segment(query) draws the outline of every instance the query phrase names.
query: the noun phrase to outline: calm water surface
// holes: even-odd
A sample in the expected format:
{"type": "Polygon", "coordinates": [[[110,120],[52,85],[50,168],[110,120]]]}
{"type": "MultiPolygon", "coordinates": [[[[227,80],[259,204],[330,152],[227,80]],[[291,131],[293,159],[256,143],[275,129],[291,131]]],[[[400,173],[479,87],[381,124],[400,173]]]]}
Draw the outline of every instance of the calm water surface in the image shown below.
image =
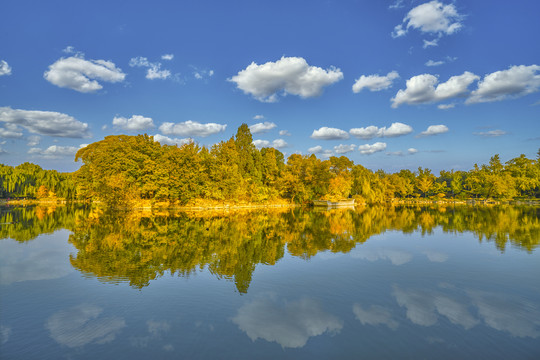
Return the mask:
{"type": "Polygon", "coordinates": [[[539,207],[457,207],[376,207],[323,211],[291,209],[229,213],[103,213],[94,209],[63,207],[0,208],[0,358],[5,359],[266,359],[285,358],[470,359],[485,358],[540,359],[540,211],[539,207]]]}

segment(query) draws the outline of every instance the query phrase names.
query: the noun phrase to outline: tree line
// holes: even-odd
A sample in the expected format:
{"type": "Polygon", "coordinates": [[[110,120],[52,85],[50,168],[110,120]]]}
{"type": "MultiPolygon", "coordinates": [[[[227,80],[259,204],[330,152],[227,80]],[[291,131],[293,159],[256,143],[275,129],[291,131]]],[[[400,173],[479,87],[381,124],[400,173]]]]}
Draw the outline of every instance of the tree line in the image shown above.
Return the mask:
{"type": "Polygon", "coordinates": [[[115,135],[93,143],[78,151],[74,160],[83,162],[80,169],[71,174],[64,174],[27,163],[14,168],[2,165],[0,169],[1,197],[11,196],[46,197],[52,194],[71,200],[97,200],[112,207],[125,207],[142,200],[163,201],[181,205],[193,204],[198,201],[263,203],[284,200],[296,203],[308,203],[315,199],[334,200],[353,197],[362,203],[382,203],[397,199],[441,198],[460,199],[508,199],[540,197],[540,149],[537,159],[528,159],[524,154],[503,164],[498,155],[493,155],[488,164],[476,165],[469,171],[442,170],[438,177],[428,168],[419,167],[417,171],[404,170],[390,174],[380,170],[374,172],[342,156],[322,160],[313,155],[292,154],[286,160],[279,150],[269,147],[258,149],[254,146],[251,133],[247,124],[242,124],[234,137],[208,148],[192,142],[181,146],[162,145],[146,134],[137,136],[115,135]]]}

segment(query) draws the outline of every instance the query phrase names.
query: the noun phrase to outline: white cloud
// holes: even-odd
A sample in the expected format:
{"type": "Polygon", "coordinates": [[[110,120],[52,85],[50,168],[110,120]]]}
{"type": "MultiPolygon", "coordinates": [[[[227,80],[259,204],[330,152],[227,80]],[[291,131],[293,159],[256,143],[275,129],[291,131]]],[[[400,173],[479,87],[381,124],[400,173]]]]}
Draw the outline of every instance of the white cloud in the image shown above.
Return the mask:
{"type": "Polygon", "coordinates": [[[317,154],[322,152],[323,150],[322,146],[318,145],[313,147],[312,147],[308,149],[308,152],[311,153],[317,154]]]}
{"type": "Polygon", "coordinates": [[[356,302],[353,306],[353,312],[358,320],[364,325],[370,325],[374,326],[379,325],[385,325],[391,329],[394,330],[398,328],[399,324],[396,320],[393,319],[391,314],[389,310],[381,306],[377,305],[373,305],[368,309],[363,309],[361,305],[356,302]]]}
{"type": "Polygon", "coordinates": [[[466,103],[474,103],[498,101],[510,98],[514,98],[537,92],[540,88],[540,65],[531,65],[529,66],[521,65],[519,66],[513,66],[506,70],[497,71],[487,75],[478,83],[478,88],[472,92],[466,103]]]}
{"type": "Polygon", "coordinates": [[[371,91],[379,91],[390,88],[394,79],[399,78],[399,74],[395,71],[391,71],[385,76],[379,76],[378,74],[365,76],[365,75],[360,76],[355,82],[352,88],[353,92],[356,93],[360,92],[363,88],[367,88],[371,91]]]}
{"type": "Polygon", "coordinates": [[[411,27],[417,29],[423,33],[429,33],[436,34],[440,36],[453,34],[462,27],[461,21],[463,16],[459,14],[453,4],[446,5],[436,0],[419,5],[409,11],[403,20],[403,23],[396,26],[392,35],[394,37],[404,36],[411,27]]]}
{"type": "Polygon", "coordinates": [[[348,145],[340,144],[341,145],[334,146],[334,152],[337,154],[343,154],[351,152],[355,150],[356,146],[357,145],[352,144],[348,145]]]}
{"type": "Polygon", "coordinates": [[[402,8],[404,7],[403,2],[405,0],[396,0],[395,2],[389,5],[389,9],[397,9],[402,8]]]}
{"type": "Polygon", "coordinates": [[[88,129],[88,124],[83,123],[68,115],[62,113],[47,111],[33,111],[14,109],[7,107],[0,107],[0,122],[2,122],[22,127],[32,133],[41,135],[61,137],[81,138],[90,136],[88,129]]]}
{"type": "Polygon", "coordinates": [[[393,156],[404,156],[404,153],[401,151],[395,151],[393,152],[387,152],[386,155],[393,156]]]}
{"type": "Polygon", "coordinates": [[[502,136],[507,134],[507,132],[502,130],[489,130],[491,131],[483,132],[477,132],[473,133],[474,135],[486,137],[497,137],[502,136]]]}
{"type": "Polygon", "coordinates": [[[174,58],[174,54],[165,54],[160,57],[162,58],[160,59],[169,61],[172,60],[174,58]]]}
{"type": "Polygon", "coordinates": [[[363,128],[354,128],[349,130],[350,134],[358,138],[363,139],[371,139],[375,137],[394,137],[406,135],[413,131],[413,127],[402,123],[396,122],[391,124],[389,128],[383,127],[379,128],[375,126],[370,126],[363,128]]]}
{"type": "Polygon", "coordinates": [[[259,115],[261,114],[253,116],[253,119],[256,120],[261,120],[265,118],[264,115],[259,115]]]}
{"type": "Polygon", "coordinates": [[[212,123],[202,124],[194,121],[188,120],[188,121],[174,124],[176,123],[167,122],[163,123],[159,128],[160,131],[166,135],[188,136],[191,137],[195,136],[204,137],[212,135],[221,132],[225,131],[227,125],[212,123]]]}
{"type": "Polygon", "coordinates": [[[193,72],[194,77],[199,80],[202,80],[213,76],[214,75],[214,71],[212,70],[201,70],[196,67],[193,66],[194,71],[193,72]]]}
{"type": "Polygon", "coordinates": [[[328,140],[349,139],[349,135],[346,131],[339,129],[335,128],[323,127],[319,128],[321,129],[315,130],[314,130],[311,136],[311,138],[315,139],[328,140]]]}
{"type": "Polygon", "coordinates": [[[8,63],[4,60],[0,60],[0,76],[9,75],[11,75],[12,71],[12,70],[8,63]]]}
{"type": "Polygon", "coordinates": [[[431,136],[440,134],[445,133],[449,131],[448,127],[444,125],[430,125],[432,126],[428,126],[427,130],[426,130],[422,132],[417,136],[421,137],[426,136],[431,136]]]}
{"type": "Polygon", "coordinates": [[[253,141],[253,143],[257,148],[270,147],[270,146],[276,149],[279,149],[284,148],[289,146],[287,142],[285,140],[281,139],[276,139],[271,142],[267,140],[262,140],[258,139],[253,141]]]}
{"type": "Polygon", "coordinates": [[[69,88],[83,93],[94,92],[103,88],[103,87],[97,80],[114,83],[121,82],[125,79],[125,75],[120,68],[117,68],[113,62],[102,60],[87,60],[78,56],[76,57],[61,58],[49,66],[49,70],[44,73],[44,78],[51,83],[57,86],[65,88],[69,88]]]}
{"type": "Polygon", "coordinates": [[[35,148],[31,148],[28,150],[28,154],[35,155],[49,159],[54,159],[65,156],[74,156],[79,149],[79,148],[71,146],[65,146],[51,145],[47,149],[35,148]]]}
{"type": "Polygon", "coordinates": [[[139,131],[154,127],[154,124],[152,118],[146,117],[139,115],[132,115],[132,118],[118,117],[114,117],[113,122],[113,126],[124,130],[131,131],[139,131]]]}
{"type": "Polygon", "coordinates": [[[116,336],[126,325],[125,320],[119,317],[99,317],[104,310],[96,305],[84,304],[54,313],[46,322],[45,327],[49,332],[51,337],[59,344],[72,348],[80,347],[92,343],[101,344],[108,343],[114,340],[116,336]]]}
{"type": "Polygon", "coordinates": [[[414,148],[410,148],[406,151],[411,155],[415,154],[419,151],[418,150],[414,148]]]}
{"type": "Polygon", "coordinates": [[[476,75],[466,71],[461,75],[453,76],[447,81],[437,85],[438,81],[436,76],[429,74],[423,74],[412,77],[406,81],[406,90],[400,89],[395,97],[391,99],[393,108],[396,108],[402,104],[417,104],[428,103],[446,100],[452,98],[466,95],[468,91],[468,86],[473,82],[480,78],[476,75]]]}
{"type": "Polygon", "coordinates": [[[359,150],[361,154],[370,155],[374,153],[383,151],[386,149],[387,145],[386,143],[381,142],[377,142],[373,144],[372,145],[368,144],[358,146],[358,150],[359,150]]]}
{"type": "Polygon", "coordinates": [[[423,48],[425,49],[429,47],[434,47],[438,46],[438,39],[434,39],[430,41],[424,39],[423,42],[423,48]]]}
{"type": "Polygon", "coordinates": [[[280,136],[291,136],[291,133],[287,130],[280,130],[279,133],[280,136]]]}
{"type": "Polygon", "coordinates": [[[263,123],[259,123],[249,126],[249,128],[252,134],[265,133],[277,127],[276,123],[270,122],[261,122],[263,123]]]}
{"type": "Polygon", "coordinates": [[[132,67],[150,67],[150,63],[146,57],[138,56],[140,57],[131,58],[129,62],[129,66],[132,67]]]}
{"type": "Polygon", "coordinates": [[[272,143],[272,147],[279,149],[284,148],[289,146],[287,142],[285,140],[281,139],[274,139],[272,143]]]}
{"type": "Polygon", "coordinates": [[[270,141],[266,140],[256,139],[258,140],[254,140],[253,143],[257,148],[269,147],[270,145],[270,141]]]}
{"type": "Polygon", "coordinates": [[[171,72],[168,70],[161,70],[161,64],[153,64],[147,71],[147,73],[145,77],[150,80],[159,79],[163,79],[163,80],[168,78],[171,76],[171,72]]]}
{"type": "Polygon", "coordinates": [[[27,145],[32,147],[37,146],[40,142],[41,139],[40,136],[30,136],[26,139],[28,140],[27,145]]]}
{"type": "Polygon", "coordinates": [[[176,138],[172,138],[159,134],[155,134],[154,136],[153,134],[154,141],[158,142],[162,145],[176,145],[180,146],[193,142],[193,139],[189,138],[181,138],[183,139],[176,138]]]}
{"type": "Polygon", "coordinates": [[[424,64],[427,66],[431,67],[443,65],[446,62],[442,61],[437,61],[429,60],[424,64]]]}
{"type": "Polygon", "coordinates": [[[439,110],[440,109],[445,110],[450,109],[455,107],[455,104],[451,103],[452,104],[441,104],[437,106],[439,110]]]}
{"type": "Polygon", "coordinates": [[[7,123],[4,128],[0,128],[0,138],[19,138],[23,136],[23,134],[22,129],[21,129],[15,124],[11,123],[7,123]]]}
{"type": "Polygon", "coordinates": [[[247,94],[251,94],[256,99],[263,102],[274,102],[278,100],[278,93],[282,91],[283,95],[288,94],[297,95],[303,98],[315,97],[321,95],[324,87],[332,84],[342,79],[344,74],[338,69],[333,67],[326,70],[319,67],[311,66],[307,64],[306,60],[300,57],[282,57],[280,60],[259,65],[253,62],[248,67],[229,79],[229,81],[236,83],[237,87],[247,94]]]}
{"type": "Polygon", "coordinates": [[[323,311],[321,307],[315,300],[307,299],[280,303],[273,299],[264,298],[254,300],[243,305],[232,320],[241,330],[245,332],[252,341],[263,339],[269,342],[276,342],[284,348],[299,348],[304,347],[310,337],[321,335],[325,333],[340,333],[344,323],[336,317],[323,311]]]}
{"type": "Polygon", "coordinates": [[[158,62],[149,62],[146,57],[138,56],[140,57],[131,58],[129,62],[129,67],[143,67],[147,68],[147,72],[145,77],[150,80],[159,79],[166,79],[171,76],[171,72],[168,70],[162,70],[161,68],[162,64],[158,62]]]}

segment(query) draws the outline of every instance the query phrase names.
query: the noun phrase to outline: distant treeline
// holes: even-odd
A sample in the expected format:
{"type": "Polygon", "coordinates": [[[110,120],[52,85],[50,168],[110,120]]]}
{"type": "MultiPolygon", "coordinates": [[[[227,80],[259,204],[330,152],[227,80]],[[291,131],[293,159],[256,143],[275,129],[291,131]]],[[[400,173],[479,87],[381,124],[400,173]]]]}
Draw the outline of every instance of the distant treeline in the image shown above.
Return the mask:
{"type": "Polygon", "coordinates": [[[55,170],[43,170],[40,166],[27,162],[15,167],[0,164],[0,198],[6,199],[29,198],[60,198],[68,200],[76,200],[76,187],[72,173],[60,173],[55,170]]]}
{"type": "Polygon", "coordinates": [[[373,172],[343,156],[320,160],[314,155],[291,154],[285,162],[284,156],[279,150],[272,148],[257,149],[253,144],[249,127],[244,123],[238,129],[236,135],[209,148],[192,143],[179,146],[162,145],[147,135],[129,136],[125,135],[111,136],[80,149],[75,156],[84,163],[72,176],[42,169],[35,165],[26,163],[14,168],[2,166],[0,176],[3,197],[24,196],[41,197],[48,192],[67,199],[98,200],[110,206],[124,206],[148,199],[185,205],[201,200],[211,201],[260,203],[283,200],[304,204],[315,199],[336,199],[354,197],[360,202],[379,203],[400,199],[434,198],[481,199],[540,198],[540,151],[536,161],[522,155],[503,164],[495,154],[486,165],[476,166],[470,171],[441,171],[437,178],[429,169],[420,167],[416,172],[405,170],[390,175],[381,170],[373,172]]]}

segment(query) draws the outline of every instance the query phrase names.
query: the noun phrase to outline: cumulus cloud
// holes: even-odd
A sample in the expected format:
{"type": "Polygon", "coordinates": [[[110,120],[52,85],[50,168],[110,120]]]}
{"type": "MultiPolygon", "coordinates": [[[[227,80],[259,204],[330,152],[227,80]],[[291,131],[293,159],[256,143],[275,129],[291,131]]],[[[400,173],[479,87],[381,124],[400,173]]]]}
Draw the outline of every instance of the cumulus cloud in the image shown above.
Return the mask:
{"type": "Polygon", "coordinates": [[[367,144],[358,146],[358,150],[359,150],[361,154],[368,155],[370,155],[374,153],[383,151],[386,149],[387,145],[386,143],[381,142],[377,142],[373,144],[367,144]]]}
{"type": "Polygon", "coordinates": [[[309,299],[304,299],[288,302],[279,302],[274,299],[265,298],[254,300],[243,305],[232,320],[241,330],[245,332],[252,341],[263,339],[269,342],[276,342],[284,348],[300,348],[306,345],[309,338],[327,333],[339,333],[343,326],[343,322],[333,315],[326,313],[316,301],[309,299]]]}
{"type": "Polygon", "coordinates": [[[280,130],[279,133],[280,136],[291,136],[291,133],[287,130],[280,130]]]}
{"type": "Polygon", "coordinates": [[[0,107],[0,122],[10,124],[12,132],[14,130],[13,126],[22,127],[32,133],[41,135],[61,137],[81,138],[90,136],[87,123],[83,123],[68,115],[62,113],[47,111],[33,111],[14,109],[7,107],[0,107]]]}
{"type": "Polygon", "coordinates": [[[334,152],[337,154],[343,154],[351,152],[355,150],[356,146],[357,145],[352,144],[348,145],[340,144],[341,145],[334,146],[334,152]]]}
{"type": "Polygon", "coordinates": [[[360,128],[355,128],[349,130],[350,134],[358,138],[363,139],[371,139],[375,137],[396,137],[406,135],[413,131],[413,127],[402,123],[396,122],[392,123],[390,127],[383,127],[379,128],[375,126],[371,126],[360,128]]]}
{"type": "Polygon", "coordinates": [[[478,88],[472,92],[466,103],[476,103],[498,101],[506,99],[519,97],[536,92],[540,89],[540,65],[531,65],[529,66],[521,65],[519,66],[513,66],[506,70],[497,71],[487,75],[478,83],[478,88]]]}
{"type": "Polygon", "coordinates": [[[59,344],[72,348],[80,347],[90,343],[103,344],[113,341],[118,333],[126,326],[125,319],[118,317],[106,317],[100,316],[104,310],[96,305],[86,304],[82,304],[66,310],[58,311],[48,318],[45,327],[49,332],[51,337],[59,344]]]}
{"type": "Polygon", "coordinates": [[[189,138],[172,138],[159,134],[154,134],[153,137],[155,142],[158,142],[162,145],[176,145],[180,146],[193,142],[193,139],[189,138]]]}
{"type": "Polygon", "coordinates": [[[423,33],[428,33],[435,34],[439,36],[453,34],[462,28],[462,22],[463,16],[459,14],[453,4],[446,5],[436,0],[419,5],[409,11],[403,20],[402,24],[396,26],[391,36],[396,37],[404,36],[410,28],[416,29],[423,33]]]}
{"type": "Polygon", "coordinates": [[[437,106],[438,109],[445,110],[450,109],[455,107],[455,104],[451,103],[452,104],[441,104],[437,106]]]}
{"type": "Polygon", "coordinates": [[[319,128],[321,129],[316,130],[315,129],[310,137],[314,139],[327,140],[349,139],[349,135],[346,131],[339,129],[335,128],[323,127],[319,128]]]}
{"type": "Polygon", "coordinates": [[[250,126],[249,128],[252,134],[265,133],[277,127],[276,123],[270,122],[261,122],[263,123],[258,123],[250,126]]]}
{"type": "Polygon", "coordinates": [[[254,140],[253,143],[257,148],[269,147],[270,145],[270,141],[266,140],[256,139],[258,140],[254,140]]]}
{"type": "Polygon", "coordinates": [[[355,82],[352,88],[353,92],[356,93],[360,92],[362,89],[367,88],[372,92],[379,91],[390,88],[394,79],[399,78],[399,74],[395,71],[391,71],[385,76],[379,76],[378,74],[365,76],[365,75],[360,76],[355,82]]]}
{"type": "Polygon", "coordinates": [[[287,142],[285,140],[281,139],[274,139],[272,143],[272,147],[279,149],[284,148],[289,146],[287,142]]]}
{"type": "Polygon", "coordinates": [[[434,39],[430,41],[424,39],[423,42],[423,46],[421,46],[425,49],[429,47],[434,47],[438,46],[438,39],[434,39]]]}
{"type": "Polygon", "coordinates": [[[427,66],[433,67],[435,66],[439,66],[445,63],[444,61],[437,61],[429,60],[424,64],[427,66]]]}
{"type": "Polygon", "coordinates": [[[160,57],[162,58],[160,59],[169,61],[172,60],[174,58],[174,54],[165,54],[160,57]]]}
{"type": "Polygon", "coordinates": [[[132,118],[118,117],[114,117],[113,122],[113,126],[114,126],[123,130],[132,131],[139,131],[154,127],[155,126],[153,122],[152,118],[146,117],[139,115],[132,115],[132,118]]]}
{"type": "Polygon", "coordinates": [[[284,148],[289,146],[287,142],[285,140],[281,139],[276,139],[271,142],[267,140],[262,140],[258,139],[253,141],[253,144],[258,148],[268,147],[272,147],[276,149],[279,149],[284,148]]]}
{"type": "Polygon", "coordinates": [[[414,148],[410,148],[407,150],[408,154],[413,155],[411,154],[415,154],[419,151],[418,150],[414,148]]]}
{"type": "Polygon", "coordinates": [[[478,132],[472,133],[475,135],[485,137],[497,137],[502,136],[507,134],[507,132],[502,130],[496,129],[498,130],[492,130],[485,132],[478,132]]]}
{"type": "Polygon", "coordinates": [[[261,115],[260,114],[253,116],[253,119],[256,120],[261,120],[265,118],[264,115],[261,115]]]}
{"type": "Polygon", "coordinates": [[[23,135],[22,129],[19,128],[16,124],[8,123],[2,128],[0,128],[0,138],[21,138],[23,135]]]}
{"type": "Polygon", "coordinates": [[[72,89],[84,93],[94,92],[103,88],[98,80],[112,83],[121,82],[125,79],[125,75],[120,68],[117,68],[113,62],[104,60],[86,60],[80,56],[73,56],[75,57],[62,58],[49,66],[49,70],[44,73],[44,78],[51,83],[57,86],[72,89]]]}
{"type": "Polygon", "coordinates": [[[308,149],[308,152],[313,154],[317,154],[321,156],[322,157],[328,157],[328,158],[334,155],[334,152],[331,150],[325,149],[324,150],[322,146],[318,145],[308,149]]]}
{"type": "Polygon", "coordinates": [[[71,146],[65,146],[51,145],[47,149],[35,148],[31,148],[28,150],[28,154],[33,155],[37,155],[44,158],[53,159],[66,156],[74,156],[79,148],[71,146]]]}
{"type": "Polygon", "coordinates": [[[391,99],[393,109],[403,104],[418,104],[435,102],[466,95],[468,91],[468,86],[480,78],[476,75],[467,71],[460,75],[451,77],[448,81],[438,84],[438,78],[430,74],[423,74],[411,77],[406,83],[406,89],[400,89],[394,98],[391,99]]]}
{"type": "Polygon", "coordinates": [[[193,67],[194,71],[193,72],[194,77],[199,80],[202,80],[213,76],[214,75],[214,71],[212,70],[203,70],[196,68],[198,67],[193,67]]]}
{"type": "Polygon", "coordinates": [[[419,137],[430,136],[436,135],[448,132],[449,130],[447,126],[443,125],[431,125],[426,130],[422,132],[418,135],[419,137]]]}
{"type": "Polygon", "coordinates": [[[40,136],[29,136],[27,139],[27,145],[33,147],[33,146],[37,146],[40,142],[41,139],[40,136]]]}
{"type": "Polygon", "coordinates": [[[353,306],[353,312],[355,315],[356,319],[360,321],[364,325],[370,325],[374,326],[379,325],[385,325],[394,331],[398,328],[399,324],[396,320],[393,319],[391,314],[389,310],[381,306],[377,305],[373,305],[367,309],[363,309],[361,305],[356,302],[353,306]]]}
{"type": "Polygon", "coordinates": [[[259,65],[253,62],[248,67],[229,79],[228,80],[235,83],[245,94],[249,94],[258,100],[264,102],[274,102],[278,100],[278,93],[297,95],[303,98],[315,97],[321,95],[324,87],[332,84],[342,79],[344,74],[338,69],[334,67],[325,70],[319,67],[308,65],[305,59],[298,57],[282,57],[280,60],[259,65]]]}
{"type": "Polygon", "coordinates": [[[167,122],[163,123],[159,128],[160,131],[166,135],[172,135],[193,137],[197,136],[201,137],[205,137],[221,132],[225,131],[227,125],[212,123],[202,124],[194,121],[188,120],[188,121],[174,124],[176,123],[167,122]]]}
{"type": "Polygon", "coordinates": [[[168,79],[171,75],[171,71],[164,69],[163,71],[161,68],[162,64],[158,62],[150,62],[146,57],[138,56],[140,57],[131,58],[129,64],[130,67],[143,67],[147,68],[146,78],[150,80],[159,79],[168,79]]]}
{"type": "Polygon", "coordinates": [[[12,70],[8,63],[4,60],[0,60],[0,76],[4,76],[11,75],[12,71],[12,70]]]}

